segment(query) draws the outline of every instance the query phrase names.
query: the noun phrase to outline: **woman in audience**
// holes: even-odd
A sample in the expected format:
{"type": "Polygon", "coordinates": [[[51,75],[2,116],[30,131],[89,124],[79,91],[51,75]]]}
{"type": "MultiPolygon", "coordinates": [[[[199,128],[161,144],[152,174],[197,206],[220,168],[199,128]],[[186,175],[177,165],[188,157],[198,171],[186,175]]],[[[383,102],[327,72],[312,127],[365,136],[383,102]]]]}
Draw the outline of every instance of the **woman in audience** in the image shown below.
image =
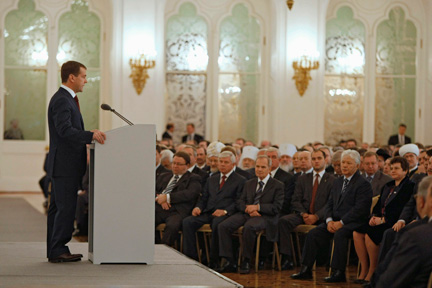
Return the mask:
{"type": "Polygon", "coordinates": [[[396,156],[390,161],[391,171],[391,176],[393,180],[386,184],[382,189],[379,200],[373,209],[371,217],[368,223],[356,230],[353,234],[355,248],[361,264],[361,272],[358,279],[353,282],[360,284],[368,282],[373,274],[377,264],[379,248],[380,243],[383,237],[384,231],[392,227],[398,220],[403,208],[410,198],[413,192],[415,184],[409,180],[407,176],[409,171],[409,165],[406,159],[396,156]]]}

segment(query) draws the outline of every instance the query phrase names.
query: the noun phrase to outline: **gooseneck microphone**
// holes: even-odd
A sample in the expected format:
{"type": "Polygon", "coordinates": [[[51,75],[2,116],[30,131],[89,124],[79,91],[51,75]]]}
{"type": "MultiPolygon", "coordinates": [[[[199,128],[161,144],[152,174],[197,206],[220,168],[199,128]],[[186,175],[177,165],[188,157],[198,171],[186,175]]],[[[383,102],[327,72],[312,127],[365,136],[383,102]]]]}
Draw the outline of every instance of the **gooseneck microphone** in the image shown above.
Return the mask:
{"type": "Polygon", "coordinates": [[[124,121],[131,126],[134,125],[133,123],[117,112],[113,109],[107,104],[101,104],[101,109],[103,110],[110,111],[112,112],[124,121]]]}

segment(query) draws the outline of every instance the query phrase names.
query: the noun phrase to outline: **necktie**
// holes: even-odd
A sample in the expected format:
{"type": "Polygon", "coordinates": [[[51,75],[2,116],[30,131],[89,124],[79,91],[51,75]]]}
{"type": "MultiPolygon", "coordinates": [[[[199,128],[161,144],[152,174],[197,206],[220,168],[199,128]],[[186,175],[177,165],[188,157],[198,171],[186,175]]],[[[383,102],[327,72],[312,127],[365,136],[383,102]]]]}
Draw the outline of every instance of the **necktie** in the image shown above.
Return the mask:
{"type": "Polygon", "coordinates": [[[342,189],[341,194],[342,195],[346,192],[349,181],[348,179],[345,179],[343,185],[342,189]]]}
{"type": "Polygon", "coordinates": [[[175,175],[174,179],[167,187],[163,192],[163,194],[169,194],[173,189],[176,184],[177,184],[179,177],[178,175],[175,175]]]}
{"type": "Polygon", "coordinates": [[[226,176],[224,174],[222,177],[222,180],[219,187],[219,190],[221,190],[223,186],[224,185],[226,180],[226,176]]]}
{"type": "Polygon", "coordinates": [[[257,191],[256,192],[253,205],[255,205],[259,204],[260,200],[261,196],[262,198],[264,183],[263,181],[259,181],[259,187],[257,191]]]}
{"type": "Polygon", "coordinates": [[[310,205],[309,210],[311,214],[314,214],[314,204],[318,187],[319,183],[319,174],[316,174],[315,180],[314,183],[312,192],[312,196],[310,205]]]}
{"type": "Polygon", "coordinates": [[[369,183],[371,183],[373,179],[372,177],[368,176],[367,175],[367,179],[369,183]]]}
{"type": "Polygon", "coordinates": [[[80,109],[79,100],[77,95],[75,95],[74,99],[80,111],[80,109]]]}

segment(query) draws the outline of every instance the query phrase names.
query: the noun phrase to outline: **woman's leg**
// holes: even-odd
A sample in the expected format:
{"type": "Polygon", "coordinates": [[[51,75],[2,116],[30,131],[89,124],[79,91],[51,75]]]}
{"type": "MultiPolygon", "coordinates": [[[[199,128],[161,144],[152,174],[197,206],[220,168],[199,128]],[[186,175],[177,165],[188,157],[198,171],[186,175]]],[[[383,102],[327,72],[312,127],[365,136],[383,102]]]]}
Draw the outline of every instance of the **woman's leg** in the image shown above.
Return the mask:
{"type": "Polygon", "coordinates": [[[353,231],[353,235],[354,243],[356,252],[358,256],[359,260],[361,264],[361,271],[359,277],[359,279],[365,279],[366,275],[368,274],[369,266],[369,261],[367,248],[365,244],[365,234],[353,231]]]}
{"type": "Polygon", "coordinates": [[[365,279],[365,280],[370,281],[371,278],[376,268],[378,260],[379,249],[379,245],[377,245],[372,241],[368,235],[366,235],[365,240],[366,246],[370,261],[370,264],[369,271],[365,279]]]}

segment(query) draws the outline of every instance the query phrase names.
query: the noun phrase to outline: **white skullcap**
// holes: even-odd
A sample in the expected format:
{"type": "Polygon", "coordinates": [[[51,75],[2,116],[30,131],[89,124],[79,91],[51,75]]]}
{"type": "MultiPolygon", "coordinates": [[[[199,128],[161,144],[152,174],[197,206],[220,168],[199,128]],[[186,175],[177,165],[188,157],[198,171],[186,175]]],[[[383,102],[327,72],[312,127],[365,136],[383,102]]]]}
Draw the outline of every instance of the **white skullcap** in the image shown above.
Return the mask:
{"type": "Polygon", "coordinates": [[[400,156],[404,157],[404,155],[408,153],[412,153],[416,155],[417,156],[419,156],[419,149],[417,145],[413,144],[404,144],[399,150],[399,152],[400,156]]]}
{"type": "Polygon", "coordinates": [[[293,157],[293,156],[297,151],[296,147],[293,144],[287,143],[283,144],[282,143],[279,147],[279,150],[281,154],[281,156],[283,155],[287,155],[291,157],[293,157]]]}
{"type": "Polygon", "coordinates": [[[241,158],[240,162],[241,161],[246,158],[249,158],[255,161],[256,161],[257,155],[257,154],[259,150],[257,147],[251,146],[244,146],[243,149],[241,158]]]}
{"type": "Polygon", "coordinates": [[[221,149],[225,147],[226,146],[222,143],[217,141],[210,143],[208,147],[207,148],[207,157],[214,157],[214,156],[218,157],[221,151],[221,149]]]}

